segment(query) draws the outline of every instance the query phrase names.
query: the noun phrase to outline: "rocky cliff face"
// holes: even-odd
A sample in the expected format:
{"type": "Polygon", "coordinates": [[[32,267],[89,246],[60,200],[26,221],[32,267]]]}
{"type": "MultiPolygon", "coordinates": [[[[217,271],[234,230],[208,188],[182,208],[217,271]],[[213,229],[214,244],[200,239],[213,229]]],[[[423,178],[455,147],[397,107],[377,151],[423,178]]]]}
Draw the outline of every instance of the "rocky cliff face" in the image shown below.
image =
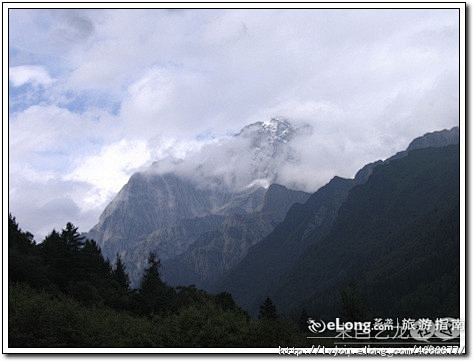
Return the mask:
{"type": "MultiPolygon", "coordinates": [[[[289,143],[297,132],[285,119],[273,119],[267,122],[258,122],[245,127],[236,135],[204,149],[199,153],[184,161],[175,160],[171,163],[177,167],[170,169],[165,167],[159,162],[153,164],[147,171],[134,174],[100,216],[99,223],[90,230],[87,237],[97,241],[105,256],[114,261],[117,252],[121,255],[135,283],[139,278],[149,251],[157,251],[163,261],[180,255],[202,234],[217,230],[230,214],[244,215],[253,213],[262,207],[267,186],[277,177],[279,165],[292,156],[289,143]]],[[[294,192],[283,200],[273,200],[274,205],[280,218],[284,216],[286,202],[293,200],[300,200],[294,192]]],[[[265,221],[264,226],[256,231],[250,245],[265,232],[269,232],[268,226],[275,220],[271,218],[270,223],[265,221]]],[[[248,250],[246,245],[242,250],[248,250]]]]}
{"type": "Polygon", "coordinates": [[[146,239],[155,231],[173,225],[179,220],[206,216],[214,213],[232,201],[233,195],[229,193],[198,189],[190,183],[172,174],[160,175],[149,173],[135,173],[115,198],[107,207],[101,216],[97,225],[89,232],[88,237],[96,240],[107,257],[114,257],[116,252],[120,252],[129,248],[146,239]]]}
{"type": "Polygon", "coordinates": [[[304,203],[310,195],[305,192],[290,190],[283,186],[274,184],[269,187],[257,212],[246,214],[233,214],[228,216],[219,228],[203,234],[190,246],[187,251],[173,259],[164,262],[164,278],[170,285],[185,285],[194,284],[201,288],[206,288],[237,263],[245,256],[249,248],[270,232],[283,218],[290,207],[296,203],[304,203]]]}

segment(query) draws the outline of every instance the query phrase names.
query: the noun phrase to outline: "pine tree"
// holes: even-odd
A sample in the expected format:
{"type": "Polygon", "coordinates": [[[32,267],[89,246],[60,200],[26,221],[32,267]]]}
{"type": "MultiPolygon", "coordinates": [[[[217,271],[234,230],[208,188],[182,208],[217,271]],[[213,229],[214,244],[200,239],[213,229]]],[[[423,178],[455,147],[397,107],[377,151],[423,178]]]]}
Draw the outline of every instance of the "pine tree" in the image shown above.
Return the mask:
{"type": "Polygon", "coordinates": [[[120,255],[117,253],[114,270],[112,272],[112,277],[118,284],[122,292],[127,293],[129,290],[130,284],[130,280],[129,276],[125,271],[125,266],[122,261],[120,255]]]}
{"type": "Polygon", "coordinates": [[[66,228],[62,230],[61,234],[61,238],[65,241],[67,246],[70,251],[75,252],[80,250],[84,244],[83,239],[78,232],[78,227],[76,227],[70,222],[66,223],[66,228]]]}
{"type": "Polygon", "coordinates": [[[362,298],[359,293],[357,285],[355,281],[351,281],[348,287],[348,290],[342,290],[341,293],[342,309],[343,315],[348,321],[352,321],[354,322],[359,321],[363,321],[367,317],[368,309],[367,304],[362,298]]]}
{"type": "Polygon", "coordinates": [[[269,296],[267,297],[263,304],[260,307],[260,312],[258,316],[259,321],[260,320],[276,320],[278,317],[276,312],[276,308],[273,303],[269,296]]]}
{"type": "Polygon", "coordinates": [[[68,222],[65,229],[62,230],[58,241],[57,236],[57,232],[53,231],[50,236],[50,249],[52,261],[55,270],[53,271],[59,275],[52,278],[57,278],[58,283],[63,291],[73,288],[72,282],[76,282],[82,278],[83,270],[83,261],[80,251],[84,245],[83,239],[77,231],[79,229],[69,222],[68,222]]]}
{"type": "Polygon", "coordinates": [[[138,290],[138,295],[139,299],[137,307],[141,313],[150,314],[158,313],[163,310],[164,310],[167,303],[166,296],[166,284],[161,280],[160,276],[161,262],[156,253],[150,252],[148,259],[148,263],[149,267],[145,269],[138,290]]]}
{"type": "Polygon", "coordinates": [[[19,226],[12,214],[9,214],[8,225],[8,234],[9,248],[14,248],[21,252],[26,252],[35,246],[35,242],[31,233],[22,231],[19,226]]]}
{"type": "Polygon", "coordinates": [[[301,331],[307,331],[308,329],[308,319],[309,317],[304,307],[299,318],[298,324],[301,331]]]}
{"type": "Polygon", "coordinates": [[[46,269],[43,263],[43,260],[36,245],[32,234],[28,232],[22,232],[14,217],[9,213],[8,226],[8,277],[9,281],[18,281],[25,282],[35,287],[43,287],[49,283],[46,274],[46,269]]]}
{"type": "Polygon", "coordinates": [[[70,253],[64,240],[58,232],[54,229],[44,240],[39,246],[42,254],[43,255],[48,272],[48,278],[63,291],[64,291],[68,283],[70,264],[70,253]]]}
{"type": "Polygon", "coordinates": [[[147,294],[154,293],[158,289],[163,286],[163,282],[162,282],[160,277],[161,261],[156,253],[150,251],[148,258],[148,263],[149,267],[145,269],[140,283],[139,290],[140,294],[147,294]]]}
{"type": "Polygon", "coordinates": [[[80,267],[81,267],[83,276],[87,279],[93,282],[97,287],[102,286],[108,282],[106,281],[111,279],[112,272],[110,264],[108,261],[104,260],[101,250],[97,243],[93,240],[86,239],[85,243],[80,251],[80,267]]]}

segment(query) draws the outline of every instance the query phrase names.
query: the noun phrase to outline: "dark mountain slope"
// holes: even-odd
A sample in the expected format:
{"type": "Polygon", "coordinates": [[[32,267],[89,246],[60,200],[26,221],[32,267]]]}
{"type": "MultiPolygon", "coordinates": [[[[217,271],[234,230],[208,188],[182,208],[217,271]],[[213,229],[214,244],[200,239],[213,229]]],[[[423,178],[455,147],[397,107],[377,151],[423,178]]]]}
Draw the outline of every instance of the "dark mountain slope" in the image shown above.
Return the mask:
{"type": "MultiPolygon", "coordinates": [[[[383,162],[379,161],[365,166],[357,174],[353,181],[336,177],[312,195],[305,205],[295,205],[291,208],[283,222],[269,235],[250,249],[245,258],[212,286],[211,290],[226,290],[231,292],[239,304],[246,308],[256,308],[271,290],[275,289],[280,277],[291,268],[305,248],[311,244],[316,243],[329,232],[336,217],[340,206],[347,196],[349,190],[353,187],[365,183],[377,165],[387,164],[395,160],[406,156],[409,151],[403,151],[383,162]]],[[[428,133],[409,144],[410,149],[422,148],[428,145],[439,147],[445,146],[446,144],[459,142],[459,128],[455,127],[450,130],[428,133]]]]}
{"type": "Polygon", "coordinates": [[[269,293],[276,304],[286,311],[296,313],[304,306],[320,317],[333,317],[342,315],[338,305],[340,291],[352,281],[356,281],[373,313],[381,315],[392,313],[391,317],[420,316],[428,313],[432,316],[437,312],[457,314],[459,302],[459,145],[453,145],[443,148],[432,148],[411,151],[406,157],[375,168],[367,183],[353,188],[339,211],[338,217],[330,233],[317,243],[308,247],[290,270],[280,280],[277,287],[269,293]],[[456,302],[446,304],[446,298],[456,302]]]}
{"type": "Polygon", "coordinates": [[[354,185],[364,181],[368,176],[373,165],[368,165],[353,179],[334,178],[310,197],[305,204],[295,204],[291,207],[283,221],[275,227],[273,231],[261,241],[250,249],[245,258],[212,286],[211,290],[224,290],[231,293],[238,304],[245,308],[260,302],[267,288],[292,265],[303,249],[316,238],[323,236],[328,232],[337,214],[337,210],[347,195],[347,193],[354,185]]]}

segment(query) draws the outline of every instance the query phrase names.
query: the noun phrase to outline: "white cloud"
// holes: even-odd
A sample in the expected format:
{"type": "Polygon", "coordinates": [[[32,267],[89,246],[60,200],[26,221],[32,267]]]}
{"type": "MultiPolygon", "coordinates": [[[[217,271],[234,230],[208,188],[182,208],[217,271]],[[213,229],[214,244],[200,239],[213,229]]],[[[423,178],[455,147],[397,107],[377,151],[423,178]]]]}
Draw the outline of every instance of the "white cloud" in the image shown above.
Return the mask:
{"type": "Polygon", "coordinates": [[[36,65],[23,65],[21,66],[15,66],[9,68],[9,79],[13,86],[18,87],[29,83],[36,86],[40,85],[43,86],[47,86],[53,83],[55,80],[50,77],[47,71],[44,67],[36,65]]]}
{"type": "MultiPolygon", "coordinates": [[[[277,116],[311,124],[314,131],[312,137],[293,146],[300,155],[300,164],[282,170],[282,181],[291,183],[297,174],[302,187],[315,188],[336,174],[350,176],[365,163],[388,156],[406,147],[411,139],[430,131],[455,126],[458,121],[458,16],[455,10],[188,10],[181,11],[151,10],[18,10],[10,13],[10,79],[14,88],[26,84],[35,85],[41,97],[30,97],[27,102],[38,102],[10,115],[10,174],[24,175],[30,183],[49,183],[49,200],[62,200],[60,182],[81,183],[69,197],[82,212],[106,200],[123,185],[136,167],[158,159],[164,164],[174,158],[205,155],[221,137],[238,131],[247,124],[277,116]]],[[[239,168],[239,162],[217,162],[215,173],[225,166],[239,168]]],[[[29,201],[41,208],[47,201],[37,201],[32,190],[29,201]]],[[[15,98],[15,106],[26,104],[22,94],[15,98]]],[[[15,184],[16,191],[25,185],[15,184]]]]}
{"type": "Polygon", "coordinates": [[[13,166],[20,166],[24,164],[36,165],[41,170],[55,169],[61,172],[75,166],[76,159],[95,152],[105,142],[113,141],[120,137],[121,132],[120,125],[115,122],[116,120],[106,112],[94,109],[81,113],[77,113],[55,105],[34,105],[22,111],[13,113],[9,121],[9,142],[10,160],[13,161],[13,166]]]}
{"type": "Polygon", "coordinates": [[[82,195],[78,201],[83,209],[87,210],[96,209],[112,198],[128,180],[129,176],[139,167],[150,161],[150,153],[145,142],[121,140],[120,142],[108,146],[104,146],[98,155],[94,155],[83,159],[82,163],[70,173],[64,176],[65,180],[85,182],[91,185],[90,189],[82,195]]]}
{"type": "Polygon", "coordinates": [[[100,210],[83,210],[73,201],[81,198],[78,196],[88,191],[91,186],[80,182],[66,181],[55,178],[38,181],[36,180],[32,181],[27,178],[21,173],[10,174],[9,194],[10,198],[9,211],[13,213],[23,230],[27,230],[33,233],[37,242],[41,242],[47,234],[51,232],[53,228],[60,230],[65,227],[67,222],[72,222],[78,226],[81,232],[86,231],[95,224],[100,214],[100,210]]]}

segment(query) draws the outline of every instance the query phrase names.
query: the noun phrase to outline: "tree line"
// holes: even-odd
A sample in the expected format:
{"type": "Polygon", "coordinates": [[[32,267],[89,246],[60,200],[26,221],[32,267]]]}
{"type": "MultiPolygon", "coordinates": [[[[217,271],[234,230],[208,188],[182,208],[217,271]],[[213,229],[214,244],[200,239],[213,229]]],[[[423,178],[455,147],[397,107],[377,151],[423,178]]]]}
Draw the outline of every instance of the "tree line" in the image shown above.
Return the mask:
{"type": "Polygon", "coordinates": [[[275,307],[269,297],[263,303],[257,320],[253,318],[235,303],[230,293],[224,292],[214,295],[198,289],[193,285],[173,288],[161,279],[161,261],[156,253],[150,252],[138,289],[131,289],[126,267],[118,253],[113,263],[104,258],[97,243],[81,236],[77,227],[70,223],[60,232],[54,230],[38,245],[31,233],[22,231],[14,217],[9,215],[8,232],[9,330],[9,347],[276,347],[280,345],[301,345],[306,342],[305,334],[297,325],[277,314],[275,307]]]}

